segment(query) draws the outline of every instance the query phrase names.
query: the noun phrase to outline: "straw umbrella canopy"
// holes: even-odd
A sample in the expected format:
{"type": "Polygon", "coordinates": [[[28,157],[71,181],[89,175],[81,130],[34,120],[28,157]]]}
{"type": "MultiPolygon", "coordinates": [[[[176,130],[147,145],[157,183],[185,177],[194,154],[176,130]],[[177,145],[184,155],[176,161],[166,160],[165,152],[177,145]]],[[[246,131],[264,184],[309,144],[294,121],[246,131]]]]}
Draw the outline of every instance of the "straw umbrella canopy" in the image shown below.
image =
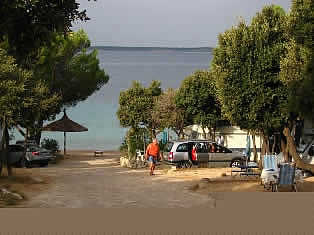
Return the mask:
{"type": "Polygon", "coordinates": [[[81,132],[88,131],[88,128],[85,127],[75,122],[68,118],[64,109],[64,114],[62,118],[43,127],[42,130],[44,131],[63,132],[64,132],[64,155],[66,155],[66,132],[81,132]]]}

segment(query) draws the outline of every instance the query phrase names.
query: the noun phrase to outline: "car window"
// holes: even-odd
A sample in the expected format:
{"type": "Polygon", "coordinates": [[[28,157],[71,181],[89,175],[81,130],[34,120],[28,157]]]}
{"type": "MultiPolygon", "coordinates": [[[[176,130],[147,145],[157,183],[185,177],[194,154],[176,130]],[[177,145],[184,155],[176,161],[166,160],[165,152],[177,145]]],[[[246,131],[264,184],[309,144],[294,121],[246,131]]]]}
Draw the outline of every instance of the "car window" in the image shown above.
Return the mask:
{"type": "Polygon", "coordinates": [[[205,142],[201,142],[196,145],[197,151],[199,153],[208,153],[209,151],[209,143],[205,142]]]}
{"type": "Polygon", "coordinates": [[[177,147],[176,152],[187,152],[188,150],[188,144],[186,143],[182,144],[181,144],[177,147]]]}
{"type": "Polygon", "coordinates": [[[215,144],[214,143],[215,147],[214,152],[219,153],[232,153],[232,151],[222,146],[215,144]]]}
{"type": "Polygon", "coordinates": [[[223,152],[226,153],[232,153],[232,150],[229,149],[225,147],[221,147],[223,148],[223,152]]]}

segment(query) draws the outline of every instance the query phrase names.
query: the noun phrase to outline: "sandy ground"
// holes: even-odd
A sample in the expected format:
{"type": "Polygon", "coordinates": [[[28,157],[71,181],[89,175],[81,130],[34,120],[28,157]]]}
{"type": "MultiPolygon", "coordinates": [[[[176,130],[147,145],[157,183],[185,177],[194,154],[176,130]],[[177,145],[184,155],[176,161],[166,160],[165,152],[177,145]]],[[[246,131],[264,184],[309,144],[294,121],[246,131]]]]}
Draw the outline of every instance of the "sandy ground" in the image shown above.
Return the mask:
{"type": "MultiPolygon", "coordinates": [[[[24,207],[39,208],[43,207],[54,208],[66,207],[71,208],[146,208],[150,207],[163,208],[215,207],[215,196],[211,193],[220,192],[267,192],[255,177],[249,178],[236,176],[230,177],[230,168],[216,168],[206,169],[194,168],[174,171],[163,165],[157,167],[155,176],[148,176],[148,169],[133,169],[121,168],[119,164],[119,152],[106,151],[103,156],[95,158],[92,151],[70,151],[67,157],[56,164],[51,164],[47,167],[41,168],[37,167],[29,169],[14,169],[15,176],[9,180],[4,178],[0,178],[0,185],[22,193],[28,199],[16,207],[24,207]]],[[[303,183],[298,183],[298,190],[305,192],[314,192],[314,177],[306,179],[303,183]]]]}
{"type": "Polygon", "coordinates": [[[62,207],[75,208],[125,208],[132,207],[145,208],[149,207],[162,208],[195,207],[212,207],[212,199],[207,195],[198,194],[188,189],[190,184],[181,179],[176,180],[165,176],[165,169],[160,169],[156,171],[156,175],[152,177],[148,175],[148,169],[141,169],[133,170],[125,168],[121,168],[119,164],[119,154],[116,152],[105,152],[103,156],[95,158],[92,152],[76,152],[72,151],[68,157],[56,165],[52,164],[45,168],[20,169],[16,169],[16,174],[21,178],[29,173],[33,177],[42,178],[45,182],[35,184],[29,181],[27,186],[23,187],[19,184],[15,184],[15,189],[22,190],[28,199],[18,207],[29,207],[33,208],[50,207],[58,208],[62,207]]]}

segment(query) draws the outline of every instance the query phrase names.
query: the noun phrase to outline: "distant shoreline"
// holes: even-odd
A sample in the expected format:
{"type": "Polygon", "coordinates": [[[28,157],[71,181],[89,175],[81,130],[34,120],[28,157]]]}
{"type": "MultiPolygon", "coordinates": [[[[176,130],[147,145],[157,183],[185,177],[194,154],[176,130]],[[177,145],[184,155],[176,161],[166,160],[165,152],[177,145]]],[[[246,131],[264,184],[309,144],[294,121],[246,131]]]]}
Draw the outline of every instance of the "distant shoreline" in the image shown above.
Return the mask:
{"type": "Polygon", "coordinates": [[[109,50],[113,50],[118,51],[116,50],[127,51],[174,51],[193,52],[210,52],[214,49],[210,47],[197,47],[193,48],[177,47],[133,47],[115,46],[91,46],[91,49],[109,50]]]}

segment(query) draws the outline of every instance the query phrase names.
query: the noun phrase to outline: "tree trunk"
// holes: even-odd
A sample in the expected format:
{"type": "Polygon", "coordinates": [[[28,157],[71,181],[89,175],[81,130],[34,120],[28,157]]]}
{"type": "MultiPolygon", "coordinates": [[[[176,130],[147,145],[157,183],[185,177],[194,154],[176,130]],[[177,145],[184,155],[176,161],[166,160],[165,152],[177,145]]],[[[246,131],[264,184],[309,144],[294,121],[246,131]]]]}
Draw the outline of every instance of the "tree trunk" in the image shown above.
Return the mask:
{"type": "Polygon", "coordinates": [[[262,132],[262,139],[263,141],[262,146],[260,159],[259,164],[259,168],[262,169],[262,163],[264,154],[265,155],[269,152],[268,147],[267,138],[262,132]]]}
{"type": "Polygon", "coordinates": [[[284,139],[281,138],[281,150],[283,154],[285,162],[288,162],[289,161],[288,156],[288,149],[286,143],[285,144],[284,139]]]}
{"type": "Polygon", "coordinates": [[[36,127],[35,135],[34,137],[37,144],[40,145],[41,135],[42,131],[41,130],[43,126],[43,120],[39,120],[41,121],[38,121],[38,125],[36,127]]]}
{"type": "Polygon", "coordinates": [[[213,130],[213,138],[211,139],[215,140],[216,136],[216,127],[214,127],[213,130]]]}
{"type": "Polygon", "coordinates": [[[4,145],[4,137],[3,139],[4,133],[4,124],[1,123],[0,129],[2,133],[0,135],[3,137],[0,140],[0,175],[1,177],[3,167],[4,165],[5,160],[3,159],[5,159],[4,150],[5,146],[4,145]]]}
{"type": "Polygon", "coordinates": [[[276,152],[275,151],[276,141],[276,138],[277,140],[276,135],[274,135],[274,142],[272,146],[272,153],[276,152]]]}
{"type": "Polygon", "coordinates": [[[6,161],[6,164],[8,176],[12,176],[12,168],[9,157],[8,144],[9,146],[9,134],[7,125],[5,125],[5,131],[4,135],[5,134],[4,138],[5,142],[5,151],[4,151],[6,158],[5,157],[6,161]]]}
{"type": "Polygon", "coordinates": [[[300,157],[296,150],[295,142],[294,142],[293,138],[290,133],[291,133],[289,129],[289,128],[286,127],[283,132],[283,133],[286,137],[287,138],[287,142],[288,150],[295,162],[297,167],[301,169],[309,171],[314,174],[314,165],[312,164],[308,164],[303,162],[303,161],[300,157]]]}
{"type": "Polygon", "coordinates": [[[261,137],[262,137],[261,155],[262,156],[264,156],[266,153],[266,145],[265,141],[266,143],[265,139],[266,139],[264,135],[263,133],[261,137]]]}
{"type": "Polygon", "coordinates": [[[252,133],[252,137],[253,147],[254,161],[255,162],[259,161],[258,160],[257,150],[256,146],[255,133],[252,133]]]}
{"type": "Polygon", "coordinates": [[[202,126],[203,136],[205,140],[207,136],[205,130],[205,128],[202,124],[201,128],[202,126]]]}
{"type": "Polygon", "coordinates": [[[20,125],[16,125],[16,128],[23,137],[25,138],[25,134],[26,135],[24,131],[23,131],[21,127],[18,126],[20,125]]]}

